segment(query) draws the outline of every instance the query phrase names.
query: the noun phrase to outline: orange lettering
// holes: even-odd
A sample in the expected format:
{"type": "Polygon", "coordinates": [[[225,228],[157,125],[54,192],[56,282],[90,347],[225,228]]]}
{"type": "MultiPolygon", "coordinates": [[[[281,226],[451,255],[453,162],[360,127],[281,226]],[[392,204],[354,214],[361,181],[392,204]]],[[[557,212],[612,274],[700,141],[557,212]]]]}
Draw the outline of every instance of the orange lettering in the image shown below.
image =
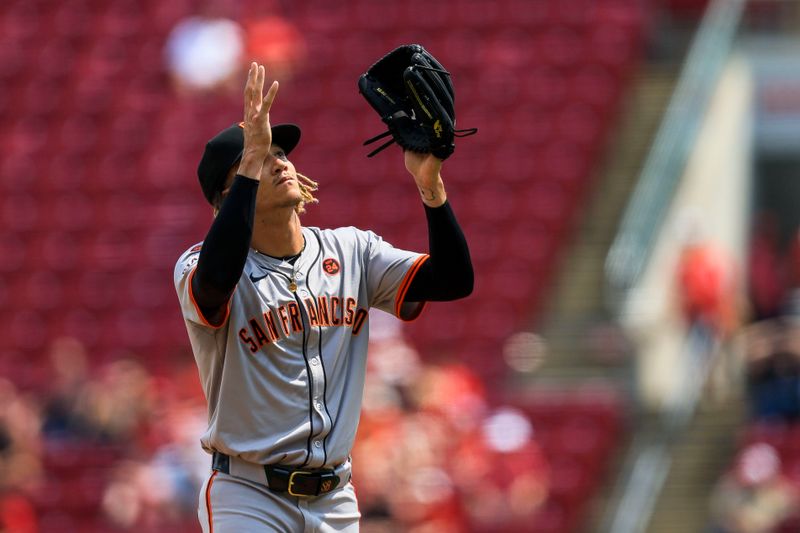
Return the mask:
{"type": "Polygon", "coordinates": [[[300,313],[298,305],[294,302],[290,302],[287,307],[288,307],[289,316],[291,320],[292,328],[294,332],[298,332],[303,330],[302,322],[300,317],[300,313]]]}
{"type": "Polygon", "coordinates": [[[280,306],[278,309],[278,314],[284,335],[287,337],[289,336],[288,325],[288,318],[285,306],[280,306]]]}
{"type": "Polygon", "coordinates": [[[353,325],[353,335],[356,336],[359,334],[361,328],[366,320],[368,314],[367,311],[362,308],[359,308],[356,314],[355,319],[353,325]]]}
{"type": "Polygon", "coordinates": [[[309,315],[309,319],[311,326],[319,326],[319,323],[315,301],[311,298],[307,298],[305,301],[307,311],[309,315]]]}
{"type": "Polygon", "coordinates": [[[250,319],[249,323],[259,346],[262,346],[270,342],[270,340],[265,333],[255,318],[250,319]]]}
{"type": "Polygon", "coordinates": [[[328,301],[327,297],[321,296],[319,299],[319,303],[318,308],[320,325],[325,326],[331,326],[328,310],[328,301]]]}
{"type": "Polygon", "coordinates": [[[349,326],[352,325],[354,318],[354,312],[356,301],[352,298],[347,298],[346,303],[346,311],[344,319],[344,323],[349,326]]]}
{"type": "Polygon", "coordinates": [[[246,328],[242,328],[239,332],[239,337],[245,344],[249,344],[250,348],[249,348],[252,353],[254,353],[257,351],[258,347],[255,342],[247,333],[246,328]]]}
{"type": "Polygon", "coordinates": [[[337,317],[341,310],[341,299],[335,296],[331,296],[331,318],[333,326],[338,326],[342,324],[342,319],[337,317]],[[337,306],[340,309],[337,313],[337,306]]]}

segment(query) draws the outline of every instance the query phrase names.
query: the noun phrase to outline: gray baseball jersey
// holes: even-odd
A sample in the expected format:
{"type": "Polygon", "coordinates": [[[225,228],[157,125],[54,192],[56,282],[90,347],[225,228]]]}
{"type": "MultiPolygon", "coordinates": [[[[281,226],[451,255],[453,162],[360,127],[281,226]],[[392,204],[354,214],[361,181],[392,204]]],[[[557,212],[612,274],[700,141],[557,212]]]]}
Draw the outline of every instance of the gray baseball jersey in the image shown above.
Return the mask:
{"type": "Polygon", "coordinates": [[[242,274],[220,326],[209,325],[200,312],[192,296],[191,281],[202,245],[193,246],[180,257],[174,272],[174,281],[208,405],[209,425],[201,440],[203,449],[240,457],[252,463],[331,468],[348,460],[360,416],[368,340],[368,310],[373,307],[395,314],[406,321],[417,317],[425,303],[402,303],[408,286],[427,255],[396,249],[373,233],[350,227],[331,230],[304,227],[305,248],[294,264],[250,250],[242,274]]]}

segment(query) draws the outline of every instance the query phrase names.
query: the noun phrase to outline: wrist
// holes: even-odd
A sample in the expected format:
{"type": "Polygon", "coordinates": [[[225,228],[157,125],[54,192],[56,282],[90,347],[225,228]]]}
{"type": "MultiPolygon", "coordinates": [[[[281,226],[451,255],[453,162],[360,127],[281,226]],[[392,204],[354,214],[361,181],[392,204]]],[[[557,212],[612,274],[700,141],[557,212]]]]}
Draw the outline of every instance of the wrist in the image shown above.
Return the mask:
{"type": "Polygon", "coordinates": [[[243,155],[238,167],[237,174],[256,180],[260,180],[260,176],[263,166],[264,161],[266,156],[256,152],[245,152],[243,155]]]}
{"type": "Polygon", "coordinates": [[[438,208],[445,204],[447,199],[445,195],[440,196],[442,197],[438,197],[432,200],[428,200],[424,198],[422,200],[424,205],[430,208],[438,208]]]}
{"type": "Polygon", "coordinates": [[[422,200],[425,205],[432,208],[439,207],[445,203],[447,198],[442,180],[440,178],[432,183],[421,180],[417,181],[417,186],[422,200]]]}

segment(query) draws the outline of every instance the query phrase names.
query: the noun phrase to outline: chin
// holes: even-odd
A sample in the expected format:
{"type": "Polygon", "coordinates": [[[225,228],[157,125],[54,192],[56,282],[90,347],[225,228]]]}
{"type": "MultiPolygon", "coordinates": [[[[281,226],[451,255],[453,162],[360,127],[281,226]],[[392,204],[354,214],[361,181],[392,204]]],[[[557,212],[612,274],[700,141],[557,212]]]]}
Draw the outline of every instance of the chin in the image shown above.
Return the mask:
{"type": "Polygon", "coordinates": [[[295,209],[303,203],[303,197],[299,194],[295,196],[279,199],[271,199],[258,206],[258,209],[267,211],[277,209],[295,209]]]}

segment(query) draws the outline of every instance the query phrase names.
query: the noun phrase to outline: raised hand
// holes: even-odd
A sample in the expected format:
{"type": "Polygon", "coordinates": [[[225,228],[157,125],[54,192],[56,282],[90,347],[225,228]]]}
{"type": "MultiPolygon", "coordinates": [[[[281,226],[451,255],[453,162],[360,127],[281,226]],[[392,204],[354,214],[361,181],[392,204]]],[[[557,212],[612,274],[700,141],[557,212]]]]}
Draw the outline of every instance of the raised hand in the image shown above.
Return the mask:
{"type": "Polygon", "coordinates": [[[242,123],[244,135],[244,150],[238,173],[254,179],[259,179],[264,161],[269,154],[272,138],[269,113],[279,87],[278,81],[273,81],[266,94],[263,94],[265,79],[265,67],[254,62],[250,66],[244,92],[244,119],[242,123]]]}

